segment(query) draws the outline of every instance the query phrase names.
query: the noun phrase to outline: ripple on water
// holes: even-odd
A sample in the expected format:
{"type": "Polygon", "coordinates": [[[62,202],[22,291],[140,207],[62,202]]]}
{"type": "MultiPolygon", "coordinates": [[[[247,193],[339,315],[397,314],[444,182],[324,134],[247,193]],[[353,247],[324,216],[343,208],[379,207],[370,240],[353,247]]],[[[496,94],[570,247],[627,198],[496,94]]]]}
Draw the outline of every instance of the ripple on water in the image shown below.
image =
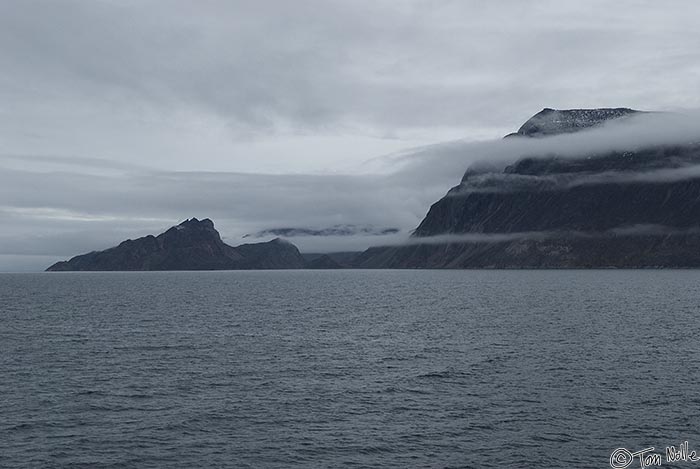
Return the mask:
{"type": "Polygon", "coordinates": [[[700,401],[700,347],[696,339],[700,325],[695,313],[700,302],[700,272],[688,271],[354,271],[332,272],[297,271],[293,272],[239,272],[0,275],[0,377],[0,467],[339,467],[606,467],[613,448],[663,447],[700,434],[697,405],[700,401]]]}

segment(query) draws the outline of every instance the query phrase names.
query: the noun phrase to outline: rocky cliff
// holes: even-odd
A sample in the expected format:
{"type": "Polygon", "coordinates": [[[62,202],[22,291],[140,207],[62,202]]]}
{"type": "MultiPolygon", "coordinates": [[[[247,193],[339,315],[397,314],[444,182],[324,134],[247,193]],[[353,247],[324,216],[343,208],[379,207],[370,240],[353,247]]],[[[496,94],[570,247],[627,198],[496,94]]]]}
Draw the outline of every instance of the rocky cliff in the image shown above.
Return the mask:
{"type": "Polygon", "coordinates": [[[279,239],[264,243],[247,244],[236,247],[229,246],[223,242],[212,221],[208,219],[200,220],[193,217],[155,237],[151,235],[133,240],[127,240],[115,247],[74,257],[68,261],[59,262],[46,269],[50,271],[145,271],[168,270],[226,270],[249,269],[285,269],[304,268],[305,262],[297,248],[292,244],[279,239]]]}
{"type": "MultiPolygon", "coordinates": [[[[700,170],[700,144],[696,140],[683,142],[571,157],[554,154],[527,156],[497,171],[481,163],[467,170],[461,182],[433,205],[414,233],[409,245],[370,249],[357,258],[356,263],[359,267],[409,268],[429,267],[436,268],[497,267],[502,268],[621,267],[700,267],[700,170]]],[[[542,138],[589,129],[610,121],[637,115],[639,111],[620,109],[564,110],[545,109],[528,120],[511,138],[542,138]]]]}

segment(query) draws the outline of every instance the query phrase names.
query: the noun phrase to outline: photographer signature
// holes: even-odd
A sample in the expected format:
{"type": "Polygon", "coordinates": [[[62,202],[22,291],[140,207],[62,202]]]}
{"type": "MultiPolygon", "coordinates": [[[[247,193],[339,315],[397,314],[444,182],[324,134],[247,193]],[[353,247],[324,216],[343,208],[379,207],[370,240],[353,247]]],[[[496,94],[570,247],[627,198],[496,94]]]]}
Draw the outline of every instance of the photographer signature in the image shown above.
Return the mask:
{"type": "MultiPolygon", "coordinates": [[[[632,452],[625,448],[618,448],[613,451],[610,458],[610,466],[614,469],[624,469],[632,466],[635,460],[639,462],[639,467],[643,468],[658,466],[662,466],[662,454],[654,453],[655,447],[650,447],[634,452],[632,452]]],[[[665,456],[665,462],[695,462],[700,461],[700,457],[695,450],[690,451],[688,440],[677,447],[673,446],[666,447],[665,456]]]]}

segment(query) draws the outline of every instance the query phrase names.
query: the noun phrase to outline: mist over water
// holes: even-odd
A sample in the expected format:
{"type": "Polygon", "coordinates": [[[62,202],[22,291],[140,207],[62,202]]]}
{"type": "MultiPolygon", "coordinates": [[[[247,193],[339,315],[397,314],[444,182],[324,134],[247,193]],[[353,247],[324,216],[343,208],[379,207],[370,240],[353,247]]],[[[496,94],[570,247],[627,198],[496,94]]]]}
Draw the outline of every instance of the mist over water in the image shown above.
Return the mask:
{"type": "Polygon", "coordinates": [[[605,467],[614,448],[660,448],[689,439],[691,447],[700,445],[700,350],[696,317],[700,294],[698,271],[275,271],[271,272],[181,272],[0,275],[0,416],[0,466],[15,467],[480,467],[605,467]]]}

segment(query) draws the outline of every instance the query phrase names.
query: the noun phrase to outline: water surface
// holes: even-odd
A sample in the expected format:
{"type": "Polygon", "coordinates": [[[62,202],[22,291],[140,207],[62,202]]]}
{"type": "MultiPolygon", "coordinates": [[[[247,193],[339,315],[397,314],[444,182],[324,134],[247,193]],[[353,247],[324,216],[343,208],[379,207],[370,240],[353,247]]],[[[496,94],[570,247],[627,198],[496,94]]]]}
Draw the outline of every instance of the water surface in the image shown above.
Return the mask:
{"type": "Polygon", "coordinates": [[[277,271],[263,272],[0,274],[0,467],[479,467],[605,467],[614,448],[659,448],[689,440],[691,449],[700,449],[700,271],[277,271]]]}

